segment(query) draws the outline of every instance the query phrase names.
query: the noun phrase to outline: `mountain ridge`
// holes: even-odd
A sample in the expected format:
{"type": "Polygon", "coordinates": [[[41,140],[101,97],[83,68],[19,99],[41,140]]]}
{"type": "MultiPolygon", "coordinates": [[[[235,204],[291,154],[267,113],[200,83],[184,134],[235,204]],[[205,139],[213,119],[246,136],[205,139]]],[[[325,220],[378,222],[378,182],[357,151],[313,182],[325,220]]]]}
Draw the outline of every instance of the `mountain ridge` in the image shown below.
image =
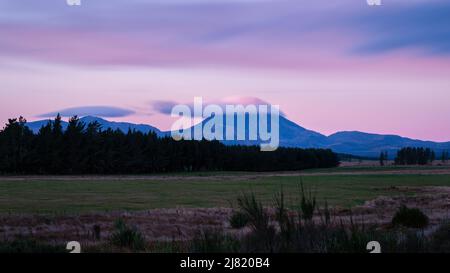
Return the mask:
{"type": "MultiPolygon", "coordinates": [[[[109,121],[105,119],[99,117],[91,116],[86,116],[81,118],[80,117],[80,122],[87,124],[95,122],[98,122],[103,130],[105,130],[109,128],[113,130],[117,130],[118,129],[125,133],[129,130],[136,130],[145,133],[147,133],[151,131],[155,132],[159,136],[165,136],[166,134],[157,128],[147,124],[136,124],[127,122],[123,122],[109,121]]],[[[48,123],[52,119],[47,119],[41,120],[31,122],[27,122],[26,125],[35,133],[39,132],[40,128],[48,123]]],[[[61,124],[64,131],[67,128],[68,122],[64,121],[61,121],[61,124]]]]}
{"type": "MultiPolygon", "coordinates": [[[[392,134],[383,134],[369,133],[358,131],[340,131],[328,136],[305,128],[280,115],[280,141],[279,146],[284,147],[313,148],[328,148],[338,153],[352,154],[352,155],[368,157],[377,157],[381,151],[387,151],[391,158],[395,155],[396,151],[404,147],[421,147],[430,148],[439,153],[445,150],[450,150],[450,142],[438,142],[408,138],[392,134]]],[[[161,137],[170,136],[171,131],[162,131],[155,127],[147,124],[137,124],[126,122],[121,122],[109,121],[100,117],[86,116],[79,119],[86,124],[97,121],[104,130],[110,128],[113,130],[119,129],[125,133],[129,130],[134,130],[146,133],[152,131],[161,137]]],[[[34,133],[38,132],[40,128],[48,123],[51,119],[46,119],[30,122],[26,124],[34,133]]],[[[223,143],[227,145],[259,145],[260,141],[248,141],[226,140],[223,143]]],[[[206,120],[190,128],[192,130],[197,126],[203,126],[206,120]]],[[[62,125],[63,129],[67,128],[67,122],[62,120],[62,125]]]]}

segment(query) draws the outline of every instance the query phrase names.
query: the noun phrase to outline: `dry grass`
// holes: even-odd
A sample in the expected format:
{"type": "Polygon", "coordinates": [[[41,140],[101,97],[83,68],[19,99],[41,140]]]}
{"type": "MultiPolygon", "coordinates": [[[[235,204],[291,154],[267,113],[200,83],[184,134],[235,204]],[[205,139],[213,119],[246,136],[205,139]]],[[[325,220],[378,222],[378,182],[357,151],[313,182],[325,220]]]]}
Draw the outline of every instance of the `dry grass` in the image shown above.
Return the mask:
{"type": "MultiPolygon", "coordinates": [[[[124,219],[129,225],[138,227],[144,235],[147,242],[166,242],[191,240],[199,229],[224,229],[233,233],[245,233],[247,229],[239,230],[234,230],[230,227],[229,220],[233,210],[229,208],[199,208],[195,209],[183,208],[177,209],[159,209],[137,212],[125,212],[91,213],[76,215],[6,215],[0,216],[0,237],[4,239],[11,239],[19,235],[26,236],[28,235],[38,240],[59,244],[74,240],[79,241],[85,246],[93,246],[105,244],[113,230],[116,219],[124,219]],[[100,240],[95,239],[94,226],[98,226],[100,230],[100,240]]],[[[388,226],[397,208],[402,204],[412,207],[418,207],[430,217],[432,227],[445,219],[449,219],[450,203],[450,187],[427,187],[421,188],[400,187],[388,189],[395,192],[395,196],[391,197],[381,196],[351,210],[338,207],[331,208],[335,220],[349,222],[351,217],[361,223],[368,224],[375,224],[380,227],[388,226]]],[[[269,210],[270,217],[274,218],[275,210],[269,210]]],[[[320,216],[316,214],[314,221],[320,221],[320,216]]]]}

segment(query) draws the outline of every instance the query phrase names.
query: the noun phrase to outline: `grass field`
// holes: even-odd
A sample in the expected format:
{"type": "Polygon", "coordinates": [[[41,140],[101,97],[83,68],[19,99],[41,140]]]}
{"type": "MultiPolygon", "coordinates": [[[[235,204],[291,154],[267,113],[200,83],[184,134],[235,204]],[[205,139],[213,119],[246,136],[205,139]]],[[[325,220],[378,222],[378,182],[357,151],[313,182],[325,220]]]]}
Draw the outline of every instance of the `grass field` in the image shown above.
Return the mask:
{"type": "MultiPolygon", "coordinates": [[[[300,181],[299,176],[293,175],[234,173],[210,173],[198,174],[188,175],[154,176],[142,177],[122,177],[118,180],[114,177],[84,177],[80,178],[62,177],[38,177],[17,179],[8,177],[0,178],[0,213],[80,213],[98,211],[144,210],[158,208],[191,207],[230,207],[240,192],[253,192],[262,200],[269,204],[275,194],[282,186],[288,200],[295,200],[298,196],[300,181]]],[[[329,204],[347,207],[357,205],[381,195],[389,195],[394,194],[388,188],[395,186],[450,186],[450,174],[382,174],[374,174],[379,168],[341,168],[315,172],[310,170],[302,179],[304,185],[313,190],[321,203],[327,200],[329,204]],[[338,174],[342,171],[359,173],[356,175],[348,174],[338,174]],[[360,173],[360,171],[373,171],[369,174],[360,173]]]]}

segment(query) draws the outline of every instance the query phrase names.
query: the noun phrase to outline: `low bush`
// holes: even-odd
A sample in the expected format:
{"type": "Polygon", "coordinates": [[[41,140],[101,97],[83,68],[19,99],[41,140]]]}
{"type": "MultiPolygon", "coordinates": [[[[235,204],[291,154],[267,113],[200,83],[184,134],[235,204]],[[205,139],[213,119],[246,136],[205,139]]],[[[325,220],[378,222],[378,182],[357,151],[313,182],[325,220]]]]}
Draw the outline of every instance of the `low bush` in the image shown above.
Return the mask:
{"type": "Polygon", "coordinates": [[[235,211],[231,216],[229,220],[231,227],[235,229],[240,229],[248,225],[249,221],[248,215],[245,213],[241,211],[235,211]]]}
{"type": "Polygon", "coordinates": [[[240,247],[239,241],[222,230],[216,229],[204,229],[206,230],[201,230],[196,233],[192,241],[190,241],[188,252],[197,253],[223,253],[238,252],[240,247]]]}
{"type": "Polygon", "coordinates": [[[310,189],[307,193],[304,187],[302,182],[301,185],[301,201],[300,205],[302,216],[304,220],[308,221],[312,220],[316,207],[316,197],[312,195],[312,193],[310,189]]]}
{"type": "Polygon", "coordinates": [[[146,242],[145,244],[145,239],[141,232],[135,227],[131,227],[126,224],[122,219],[118,219],[115,224],[115,230],[109,239],[114,246],[124,248],[128,248],[135,251],[140,251],[145,250],[146,242]]]}
{"type": "Polygon", "coordinates": [[[429,219],[420,209],[416,208],[409,208],[403,205],[399,209],[395,214],[392,220],[392,225],[395,226],[401,226],[409,228],[423,228],[427,227],[429,223],[429,219]]]}

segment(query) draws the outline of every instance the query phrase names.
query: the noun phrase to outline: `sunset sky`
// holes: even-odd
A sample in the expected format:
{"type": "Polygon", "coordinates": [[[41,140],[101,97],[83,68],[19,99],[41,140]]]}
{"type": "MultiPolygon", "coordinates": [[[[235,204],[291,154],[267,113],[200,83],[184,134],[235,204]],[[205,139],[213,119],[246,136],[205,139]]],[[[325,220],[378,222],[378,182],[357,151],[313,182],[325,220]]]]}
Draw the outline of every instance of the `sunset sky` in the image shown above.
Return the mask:
{"type": "Polygon", "coordinates": [[[163,130],[169,129],[173,120],[167,113],[170,106],[177,103],[191,104],[195,97],[202,97],[206,103],[257,103],[262,101],[278,105],[288,118],[304,127],[326,134],[347,130],[394,134],[426,140],[450,141],[450,0],[382,0],[382,7],[368,6],[365,0],[143,0],[83,0],[80,7],[69,7],[64,0],[0,0],[0,123],[5,123],[8,118],[24,115],[28,120],[42,119],[55,113],[103,116],[107,119],[151,124],[163,130]]]}

